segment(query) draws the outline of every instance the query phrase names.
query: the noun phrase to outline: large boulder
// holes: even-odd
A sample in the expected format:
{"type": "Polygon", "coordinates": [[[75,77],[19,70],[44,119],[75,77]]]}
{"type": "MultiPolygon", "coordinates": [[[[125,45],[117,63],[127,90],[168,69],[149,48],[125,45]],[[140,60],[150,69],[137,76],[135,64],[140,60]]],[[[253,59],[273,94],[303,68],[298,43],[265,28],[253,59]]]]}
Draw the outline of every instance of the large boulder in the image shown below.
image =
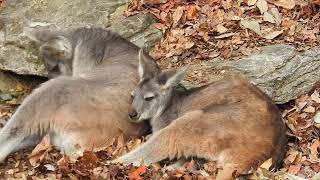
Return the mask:
{"type": "Polygon", "coordinates": [[[45,26],[56,29],[71,29],[79,27],[102,27],[110,29],[125,37],[130,39],[139,46],[143,46],[149,48],[161,37],[162,33],[151,26],[155,21],[149,14],[140,14],[126,18],[122,14],[126,7],[126,3],[130,0],[86,0],[88,1],[78,0],[69,1],[61,0],[40,1],[28,0],[7,0],[4,8],[0,9],[0,69],[7,70],[20,74],[36,75],[41,76],[46,76],[46,72],[42,63],[38,56],[38,49],[36,45],[23,35],[23,27],[27,24],[45,26]]]}
{"type": "MultiPolygon", "coordinates": [[[[297,97],[310,91],[320,80],[320,47],[315,47],[303,52],[297,52],[294,47],[287,45],[280,44],[265,47],[249,56],[233,61],[229,61],[218,59],[213,60],[205,64],[211,68],[226,70],[225,74],[230,74],[239,73],[247,77],[252,83],[256,85],[272,98],[276,103],[280,104],[285,103],[297,97]]],[[[212,78],[217,79],[214,75],[212,78]]]]}

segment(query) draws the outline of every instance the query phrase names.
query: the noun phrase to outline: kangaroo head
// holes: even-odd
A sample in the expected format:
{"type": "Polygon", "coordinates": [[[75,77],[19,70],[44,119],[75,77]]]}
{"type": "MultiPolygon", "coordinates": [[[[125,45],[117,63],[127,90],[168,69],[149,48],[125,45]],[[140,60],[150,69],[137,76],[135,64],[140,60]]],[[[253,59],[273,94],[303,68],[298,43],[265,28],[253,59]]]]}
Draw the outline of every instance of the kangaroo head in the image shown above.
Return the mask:
{"type": "Polygon", "coordinates": [[[173,95],[173,90],[179,83],[183,79],[186,69],[178,71],[174,70],[160,71],[157,65],[154,65],[154,61],[149,57],[146,56],[142,50],[140,50],[139,55],[139,62],[138,71],[140,80],[135,90],[131,93],[133,101],[131,106],[131,110],[129,114],[132,121],[136,122],[140,122],[144,120],[150,120],[161,115],[168,105],[173,95]]]}
{"type": "Polygon", "coordinates": [[[40,54],[42,57],[45,66],[48,71],[48,77],[54,77],[60,75],[72,75],[71,68],[72,61],[73,51],[72,43],[66,38],[62,32],[56,31],[52,31],[44,27],[24,27],[24,34],[28,37],[34,41],[38,42],[40,45],[40,54]]]}

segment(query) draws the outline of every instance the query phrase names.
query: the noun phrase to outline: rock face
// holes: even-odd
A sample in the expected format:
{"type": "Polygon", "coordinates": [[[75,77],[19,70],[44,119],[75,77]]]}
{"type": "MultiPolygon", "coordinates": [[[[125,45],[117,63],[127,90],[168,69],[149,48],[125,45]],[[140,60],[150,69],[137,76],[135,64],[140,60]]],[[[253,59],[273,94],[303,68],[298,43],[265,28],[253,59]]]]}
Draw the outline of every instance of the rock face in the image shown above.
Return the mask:
{"type": "Polygon", "coordinates": [[[260,52],[257,52],[249,56],[236,61],[228,61],[216,59],[208,63],[210,67],[227,70],[230,73],[239,73],[245,75],[252,83],[256,85],[271,97],[276,103],[280,104],[285,103],[297,97],[298,96],[308,92],[320,81],[320,47],[316,47],[300,53],[296,51],[294,47],[287,45],[283,45],[276,45],[264,47],[260,52]]]}
{"type": "Polygon", "coordinates": [[[162,36],[161,32],[150,26],[154,23],[154,19],[149,14],[140,14],[126,18],[122,14],[126,3],[130,0],[90,0],[86,1],[80,0],[67,1],[63,0],[52,0],[48,1],[34,0],[7,0],[4,8],[0,10],[0,69],[7,70],[20,74],[27,74],[45,76],[46,72],[42,63],[38,56],[37,48],[28,38],[23,36],[22,32],[24,24],[47,26],[60,29],[68,29],[80,27],[103,27],[108,28],[125,37],[130,39],[139,46],[149,48],[162,36]]]}

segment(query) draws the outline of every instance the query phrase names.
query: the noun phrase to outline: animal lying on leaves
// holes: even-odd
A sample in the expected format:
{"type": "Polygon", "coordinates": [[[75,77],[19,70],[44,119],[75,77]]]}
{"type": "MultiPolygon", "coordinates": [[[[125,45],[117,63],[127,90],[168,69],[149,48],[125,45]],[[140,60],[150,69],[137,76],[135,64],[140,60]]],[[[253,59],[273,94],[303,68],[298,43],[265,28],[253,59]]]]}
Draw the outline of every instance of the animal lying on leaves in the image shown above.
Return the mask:
{"type": "MultiPolygon", "coordinates": [[[[23,102],[0,132],[0,162],[4,160],[10,153],[19,149],[37,144],[44,135],[49,133],[52,144],[71,157],[76,157],[82,154],[83,150],[91,150],[96,151],[101,149],[110,145],[115,137],[123,134],[126,139],[131,137],[144,135],[148,130],[147,124],[136,124],[128,121],[128,114],[131,102],[130,93],[133,89],[138,81],[138,76],[136,72],[138,65],[138,58],[139,48],[128,41],[120,37],[105,30],[96,28],[91,29],[81,28],[68,33],[44,31],[36,30],[29,33],[34,35],[33,38],[39,40],[43,44],[51,45],[58,50],[65,54],[72,53],[72,72],[73,76],[59,76],[44,83],[30,94],[23,102]],[[56,38],[55,43],[59,45],[58,47],[46,42],[56,38]]],[[[151,63],[149,68],[158,68],[155,63],[151,63]]]]}
{"type": "Polygon", "coordinates": [[[222,169],[217,175],[217,179],[231,179],[232,173],[236,170],[237,173],[244,173],[252,167],[255,167],[269,158],[273,161],[272,168],[276,168],[280,165],[285,154],[286,140],[285,131],[285,127],[280,114],[277,108],[268,97],[254,86],[243,80],[232,78],[225,79],[193,90],[183,90],[176,88],[178,84],[183,78],[185,70],[178,71],[170,70],[161,72],[152,70],[148,68],[153,61],[147,56],[141,53],[140,57],[139,70],[140,82],[132,93],[133,100],[130,115],[132,121],[139,123],[146,121],[150,121],[153,133],[148,141],[125,155],[115,160],[115,162],[138,165],[142,162],[147,165],[167,159],[194,157],[217,162],[222,169]]]}

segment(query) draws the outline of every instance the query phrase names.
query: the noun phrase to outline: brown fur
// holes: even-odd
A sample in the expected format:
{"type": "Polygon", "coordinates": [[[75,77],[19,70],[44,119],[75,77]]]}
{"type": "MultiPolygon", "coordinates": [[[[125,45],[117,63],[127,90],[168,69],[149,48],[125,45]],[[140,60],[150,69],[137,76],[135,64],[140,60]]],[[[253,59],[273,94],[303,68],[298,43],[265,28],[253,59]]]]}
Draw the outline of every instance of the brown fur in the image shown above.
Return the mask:
{"type": "MultiPolygon", "coordinates": [[[[165,127],[155,132],[151,138],[143,145],[116,160],[116,162],[140,164],[141,160],[146,164],[158,162],[167,158],[197,157],[217,162],[221,169],[218,173],[217,180],[231,179],[235,170],[238,174],[245,173],[253,167],[254,168],[259,164],[272,157],[273,163],[272,168],[277,168],[281,163],[285,153],[286,141],[285,130],[285,126],[281,118],[280,112],[271,100],[257,88],[246,81],[238,78],[228,78],[190,92],[184,93],[187,95],[177,96],[173,95],[172,102],[158,119],[151,120],[151,125],[157,125],[156,121],[166,120],[172,118],[171,123],[165,127]],[[172,112],[178,112],[175,116],[172,112]]],[[[141,84],[139,86],[143,87],[145,85],[141,84]]]]}

